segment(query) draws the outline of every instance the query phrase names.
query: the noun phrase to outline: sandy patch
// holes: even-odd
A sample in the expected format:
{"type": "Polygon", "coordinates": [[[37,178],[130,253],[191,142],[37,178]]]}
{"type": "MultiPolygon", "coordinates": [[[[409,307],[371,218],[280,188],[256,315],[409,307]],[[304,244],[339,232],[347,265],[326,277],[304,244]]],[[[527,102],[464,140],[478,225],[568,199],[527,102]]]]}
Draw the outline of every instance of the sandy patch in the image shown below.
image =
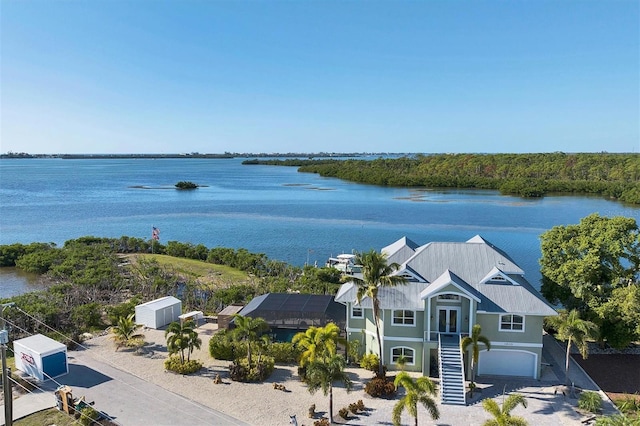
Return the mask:
{"type": "MultiPolygon", "coordinates": [[[[92,357],[206,406],[217,410],[250,424],[263,426],[288,424],[290,415],[296,414],[299,424],[313,425],[313,420],[308,417],[308,411],[312,403],[316,405],[316,420],[323,416],[328,417],[329,399],[320,391],[313,395],[309,393],[306,386],[299,379],[296,366],[286,366],[278,365],[270,378],[265,383],[244,383],[234,382],[229,379],[228,370],[229,361],[214,360],[208,353],[208,342],[216,327],[211,324],[207,324],[199,329],[202,342],[202,349],[194,351],[191,357],[203,361],[204,368],[195,375],[183,376],[165,371],[163,364],[168,355],[166,351],[164,332],[159,330],[145,330],[145,354],[140,355],[130,350],[114,351],[115,347],[109,336],[94,337],[84,343],[92,357]],[[223,379],[223,384],[215,384],[213,379],[217,373],[223,379]],[[274,383],[285,384],[286,391],[274,389],[274,383]]],[[[339,409],[362,399],[369,412],[352,419],[357,424],[367,424],[367,415],[384,405],[392,406],[394,401],[372,398],[363,391],[364,384],[372,377],[372,373],[360,368],[348,368],[347,371],[353,382],[353,389],[349,394],[343,387],[335,387],[333,391],[334,405],[334,414],[337,418],[339,409]]]]}

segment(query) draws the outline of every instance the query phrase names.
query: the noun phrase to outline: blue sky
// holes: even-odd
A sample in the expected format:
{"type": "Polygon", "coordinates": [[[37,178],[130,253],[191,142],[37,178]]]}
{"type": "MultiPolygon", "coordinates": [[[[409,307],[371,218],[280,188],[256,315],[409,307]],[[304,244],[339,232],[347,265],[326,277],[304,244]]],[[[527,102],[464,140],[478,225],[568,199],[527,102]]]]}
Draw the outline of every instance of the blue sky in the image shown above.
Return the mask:
{"type": "Polygon", "coordinates": [[[326,152],[640,152],[640,3],[636,0],[584,1],[508,0],[474,1],[303,1],[76,0],[72,1],[1,0],[1,36],[0,151],[39,153],[326,152]]]}

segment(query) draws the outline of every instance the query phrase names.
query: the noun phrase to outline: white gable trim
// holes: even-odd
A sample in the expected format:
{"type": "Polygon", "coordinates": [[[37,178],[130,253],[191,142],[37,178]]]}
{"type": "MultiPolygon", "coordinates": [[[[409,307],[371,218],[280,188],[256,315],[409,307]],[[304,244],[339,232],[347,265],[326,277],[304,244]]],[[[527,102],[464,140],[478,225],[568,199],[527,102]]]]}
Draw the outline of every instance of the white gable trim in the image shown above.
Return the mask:
{"type": "Polygon", "coordinates": [[[414,279],[415,281],[420,282],[426,282],[424,278],[410,270],[406,268],[402,268],[395,272],[393,275],[400,276],[408,276],[414,279]]]}
{"type": "Polygon", "coordinates": [[[500,277],[505,281],[510,283],[513,285],[519,285],[517,286],[521,285],[515,281],[508,276],[508,275],[498,268],[497,267],[493,267],[491,271],[480,281],[480,284],[485,284],[490,281],[496,276],[500,277]]]}
{"type": "MultiPolygon", "coordinates": [[[[479,298],[469,292],[457,283],[453,279],[448,273],[447,271],[437,279],[429,286],[422,291],[420,295],[421,299],[424,300],[428,298],[431,298],[442,289],[450,284],[457,288],[462,293],[452,293],[462,295],[467,298],[472,299],[479,303],[482,301],[479,298]],[[444,279],[443,277],[446,273],[448,275],[448,279],[444,279]]],[[[445,292],[450,294],[453,292],[445,292]]]]}

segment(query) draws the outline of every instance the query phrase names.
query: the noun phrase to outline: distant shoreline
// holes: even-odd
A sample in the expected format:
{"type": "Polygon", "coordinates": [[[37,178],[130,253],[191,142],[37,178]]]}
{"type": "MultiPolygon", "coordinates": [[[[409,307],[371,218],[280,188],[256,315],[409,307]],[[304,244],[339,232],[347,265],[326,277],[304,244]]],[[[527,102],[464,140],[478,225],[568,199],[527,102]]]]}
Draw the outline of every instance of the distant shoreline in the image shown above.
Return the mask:
{"type": "Polygon", "coordinates": [[[371,155],[411,155],[409,154],[371,153],[327,153],[323,152],[319,153],[229,153],[217,154],[193,153],[151,154],[39,154],[17,153],[10,152],[6,154],[0,154],[0,159],[29,159],[33,158],[60,159],[180,159],[187,158],[210,159],[256,158],[322,158],[345,157],[361,157],[371,155]]]}

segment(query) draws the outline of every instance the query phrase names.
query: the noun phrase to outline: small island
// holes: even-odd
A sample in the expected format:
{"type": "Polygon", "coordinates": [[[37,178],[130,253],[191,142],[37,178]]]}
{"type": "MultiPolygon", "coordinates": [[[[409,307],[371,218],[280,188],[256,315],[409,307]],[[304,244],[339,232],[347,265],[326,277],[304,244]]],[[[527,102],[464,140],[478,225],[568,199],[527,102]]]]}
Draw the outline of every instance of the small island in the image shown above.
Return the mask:
{"type": "Polygon", "coordinates": [[[176,182],[175,187],[180,190],[188,190],[197,189],[198,185],[192,182],[188,181],[181,181],[177,183],[176,182]]]}

